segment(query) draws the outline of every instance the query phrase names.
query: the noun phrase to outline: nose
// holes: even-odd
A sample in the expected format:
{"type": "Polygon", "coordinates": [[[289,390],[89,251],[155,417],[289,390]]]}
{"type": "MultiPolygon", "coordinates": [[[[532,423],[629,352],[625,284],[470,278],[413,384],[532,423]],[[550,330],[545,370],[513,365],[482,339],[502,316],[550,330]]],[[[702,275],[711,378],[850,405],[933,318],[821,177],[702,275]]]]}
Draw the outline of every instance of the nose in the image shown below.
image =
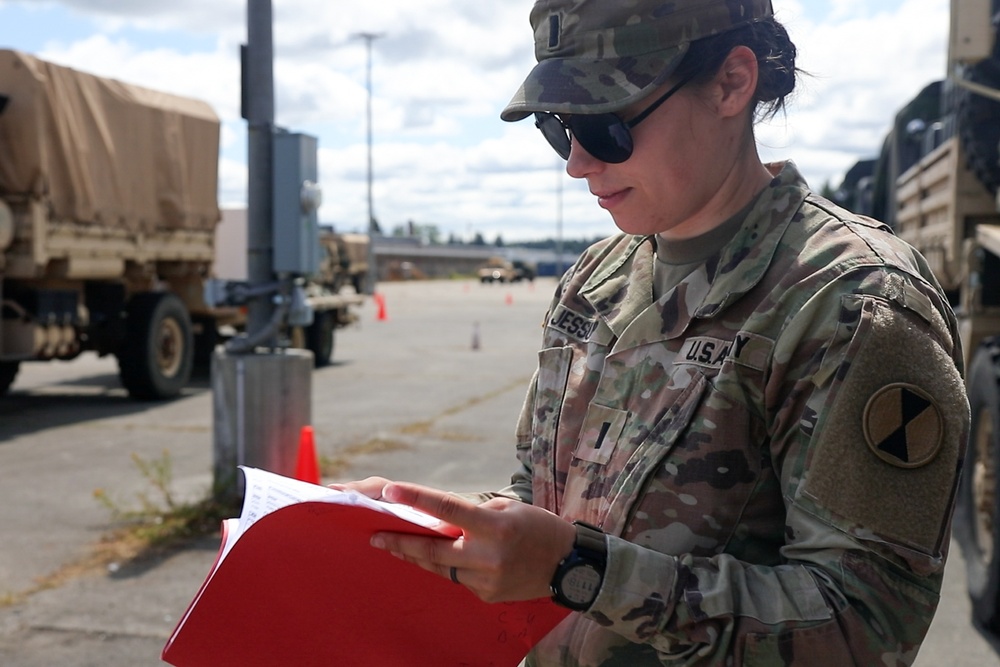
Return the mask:
{"type": "Polygon", "coordinates": [[[570,155],[567,161],[566,173],[573,178],[585,178],[598,172],[604,168],[607,164],[594,157],[581,146],[578,141],[572,140],[570,155]]]}

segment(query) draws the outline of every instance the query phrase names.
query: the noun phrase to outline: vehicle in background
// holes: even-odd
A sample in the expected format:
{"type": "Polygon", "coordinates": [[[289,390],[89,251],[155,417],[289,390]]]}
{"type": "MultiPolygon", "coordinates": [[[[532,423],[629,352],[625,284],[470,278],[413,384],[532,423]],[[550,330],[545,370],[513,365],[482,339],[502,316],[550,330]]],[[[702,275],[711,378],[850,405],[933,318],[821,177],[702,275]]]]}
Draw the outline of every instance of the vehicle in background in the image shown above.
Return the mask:
{"type": "Polygon", "coordinates": [[[511,262],[501,257],[490,257],[483,266],[479,268],[477,274],[481,283],[490,283],[497,282],[501,283],[514,282],[517,274],[511,262]]]}
{"type": "Polygon", "coordinates": [[[494,282],[505,283],[512,283],[524,280],[533,281],[537,273],[530,264],[519,260],[511,261],[501,257],[490,257],[483,266],[478,269],[477,275],[481,283],[490,283],[494,282]]]}
{"type": "Polygon", "coordinates": [[[334,293],[340,293],[346,285],[351,287],[356,294],[366,294],[371,292],[366,283],[368,279],[369,245],[369,235],[354,233],[338,233],[329,227],[320,229],[319,241],[322,249],[319,272],[314,279],[334,293]]]}
{"type": "Polygon", "coordinates": [[[537,274],[536,268],[533,264],[520,260],[512,260],[512,265],[515,271],[515,281],[525,280],[530,282],[534,280],[537,274]]]}
{"type": "Polygon", "coordinates": [[[839,204],[885,221],[927,258],[956,311],[966,362],[966,381],[972,412],[971,434],[952,528],[966,560],[968,589],[977,625],[1000,632],[1000,367],[1000,156],[1000,0],[952,0],[947,78],[930,84],[899,112],[877,160],[860,161],[834,195],[839,204]]]}
{"type": "MultiPolygon", "coordinates": [[[[226,329],[240,327],[245,320],[245,309],[209,304],[206,287],[213,274],[217,225],[220,219],[217,195],[220,122],[212,108],[204,102],[84,73],[13,50],[0,50],[0,394],[7,391],[24,361],[69,360],[86,351],[117,357],[121,382],[134,399],[156,399],[176,396],[187,383],[196,362],[205,363],[226,329]]],[[[325,285],[315,297],[316,330],[304,338],[319,360],[328,347],[332,353],[332,330],[348,318],[341,312],[325,317],[333,296],[325,285]]]]}
{"type": "Polygon", "coordinates": [[[290,340],[293,347],[308,349],[313,352],[315,367],[323,367],[331,364],[334,348],[335,330],[349,325],[358,320],[353,307],[362,304],[367,293],[369,236],[362,234],[339,234],[328,228],[320,231],[319,240],[321,253],[318,272],[305,285],[305,296],[313,312],[313,323],[305,327],[291,327],[290,340]]]}

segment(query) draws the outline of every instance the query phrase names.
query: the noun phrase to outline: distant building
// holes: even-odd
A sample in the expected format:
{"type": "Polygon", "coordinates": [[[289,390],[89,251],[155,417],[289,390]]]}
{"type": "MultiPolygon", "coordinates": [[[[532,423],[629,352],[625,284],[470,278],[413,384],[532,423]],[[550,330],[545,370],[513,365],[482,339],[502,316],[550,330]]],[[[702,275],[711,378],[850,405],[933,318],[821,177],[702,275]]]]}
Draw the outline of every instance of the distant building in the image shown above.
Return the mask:
{"type": "MultiPolygon", "coordinates": [[[[482,264],[491,257],[499,256],[512,261],[520,260],[534,266],[538,276],[558,276],[577,259],[576,253],[563,252],[561,259],[553,250],[539,250],[509,246],[450,244],[429,244],[419,237],[400,237],[376,235],[373,246],[378,280],[391,280],[421,278],[443,279],[461,275],[474,275],[482,264]]],[[[243,208],[222,209],[222,219],[217,227],[214,271],[215,277],[232,280],[247,280],[247,211],[243,208]]]]}
{"type": "Polygon", "coordinates": [[[554,251],[522,248],[514,246],[425,244],[418,238],[376,236],[374,246],[379,281],[403,278],[447,278],[457,275],[473,275],[488,258],[498,256],[513,261],[519,260],[535,266],[538,276],[558,276],[576,259],[576,255],[564,252],[561,261],[554,251]]]}

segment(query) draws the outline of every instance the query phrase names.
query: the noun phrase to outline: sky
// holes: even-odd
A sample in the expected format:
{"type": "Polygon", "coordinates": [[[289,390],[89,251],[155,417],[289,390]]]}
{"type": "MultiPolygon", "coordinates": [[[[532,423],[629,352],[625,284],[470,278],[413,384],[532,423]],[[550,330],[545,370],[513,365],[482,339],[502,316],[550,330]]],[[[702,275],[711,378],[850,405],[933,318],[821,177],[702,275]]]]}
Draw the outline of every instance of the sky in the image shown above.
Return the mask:
{"type": "MultiPolygon", "coordinates": [[[[328,0],[272,0],[276,125],[317,137],[323,202],[318,219],[343,231],[365,230],[368,216],[366,43],[360,33],[378,35],[371,41],[373,212],[385,232],[407,223],[436,226],[443,234],[470,241],[478,233],[491,242],[499,234],[506,243],[550,237],[591,238],[615,232],[614,224],[582,182],[571,178],[530,121],[503,123],[498,115],[535,62],[528,16],[533,0],[382,0],[375,2],[328,0]]],[[[759,149],[764,160],[793,160],[814,190],[838,182],[856,160],[875,156],[897,110],[945,71],[949,0],[773,0],[776,17],[786,26],[799,51],[797,65],[805,71],[784,113],[756,127],[759,149]]],[[[222,121],[219,173],[219,203],[224,208],[245,206],[247,186],[247,127],[240,115],[239,46],[247,41],[247,0],[0,0],[0,48],[16,49],[78,70],[207,101],[222,121]]]]}

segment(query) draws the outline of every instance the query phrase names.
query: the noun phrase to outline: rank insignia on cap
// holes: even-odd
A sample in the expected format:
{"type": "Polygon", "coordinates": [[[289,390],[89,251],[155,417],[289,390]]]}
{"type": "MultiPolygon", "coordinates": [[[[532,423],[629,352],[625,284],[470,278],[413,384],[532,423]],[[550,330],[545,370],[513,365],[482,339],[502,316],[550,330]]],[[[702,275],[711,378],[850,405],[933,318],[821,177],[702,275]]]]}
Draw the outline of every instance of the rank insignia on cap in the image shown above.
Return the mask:
{"type": "Polygon", "coordinates": [[[902,383],[893,383],[878,390],[867,402],[864,412],[864,433],[868,446],[882,460],[897,467],[914,468],[927,464],[937,455],[943,445],[943,419],[937,404],[926,392],[915,386],[902,383]]]}

